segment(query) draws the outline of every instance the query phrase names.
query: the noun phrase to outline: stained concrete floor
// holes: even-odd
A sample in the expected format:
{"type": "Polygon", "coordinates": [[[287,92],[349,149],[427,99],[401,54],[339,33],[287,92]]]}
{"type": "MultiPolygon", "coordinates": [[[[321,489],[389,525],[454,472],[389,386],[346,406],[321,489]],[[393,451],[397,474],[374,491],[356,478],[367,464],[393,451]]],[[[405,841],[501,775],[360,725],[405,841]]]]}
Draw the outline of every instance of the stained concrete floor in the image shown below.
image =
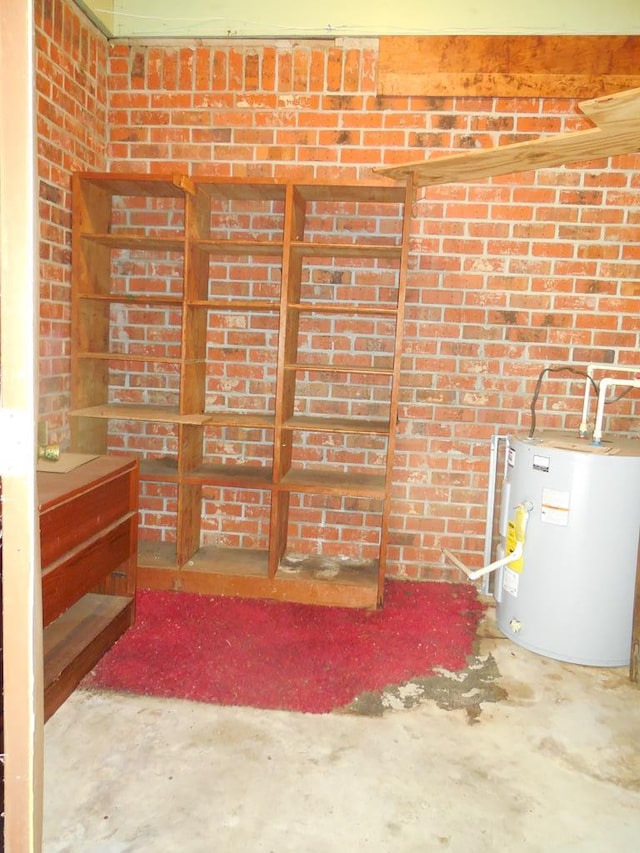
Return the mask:
{"type": "Polygon", "coordinates": [[[640,687],[630,684],[626,670],[582,668],[539,657],[498,636],[490,613],[481,627],[476,654],[463,674],[442,673],[360,698],[348,710],[320,716],[201,705],[189,702],[77,691],[45,726],[45,853],[313,853],[431,853],[493,853],[500,851],[623,853],[640,849],[640,687]]]}

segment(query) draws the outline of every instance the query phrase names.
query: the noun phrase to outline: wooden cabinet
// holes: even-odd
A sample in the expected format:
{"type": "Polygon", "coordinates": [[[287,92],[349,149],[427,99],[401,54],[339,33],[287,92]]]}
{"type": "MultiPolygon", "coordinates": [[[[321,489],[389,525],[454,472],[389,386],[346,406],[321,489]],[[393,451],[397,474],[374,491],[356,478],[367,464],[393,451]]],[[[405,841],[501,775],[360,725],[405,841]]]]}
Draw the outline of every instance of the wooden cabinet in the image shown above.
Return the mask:
{"type": "Polygon", "coordinates": [[[389,535],[390,505],[412,195],[412,186],[323,184],[169,176],[79,173],[74,176],[72,394],[72,443],[77,452],[137,454],[141,471],[139,582],[145,586],[364,607],[381,604],[389,535]]]}
{"type": "Polygon", "coordinates": [[[135,609],[137,530],[138,469],[137,460],[99,456],[67,473],[37,473],[40,523],[44,637],[44,677],[45,719],[55,711],[104,653],[133,622],[135,609]]]}

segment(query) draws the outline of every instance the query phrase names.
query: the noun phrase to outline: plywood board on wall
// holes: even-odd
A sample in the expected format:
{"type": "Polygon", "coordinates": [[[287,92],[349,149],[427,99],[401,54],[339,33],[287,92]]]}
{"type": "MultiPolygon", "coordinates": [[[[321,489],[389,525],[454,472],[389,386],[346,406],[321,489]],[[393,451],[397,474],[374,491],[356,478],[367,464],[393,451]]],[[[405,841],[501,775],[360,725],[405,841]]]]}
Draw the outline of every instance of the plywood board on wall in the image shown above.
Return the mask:
{"type": "Polygon", "coordinates": [[[559,97],[572,98],[598,97],[625,89],[640,87],[640,36],[482,36],[449,35],[420,37],[406,36],[381,37],[380,44],[377,91],[379,95],[396,96],[559,97]]]}

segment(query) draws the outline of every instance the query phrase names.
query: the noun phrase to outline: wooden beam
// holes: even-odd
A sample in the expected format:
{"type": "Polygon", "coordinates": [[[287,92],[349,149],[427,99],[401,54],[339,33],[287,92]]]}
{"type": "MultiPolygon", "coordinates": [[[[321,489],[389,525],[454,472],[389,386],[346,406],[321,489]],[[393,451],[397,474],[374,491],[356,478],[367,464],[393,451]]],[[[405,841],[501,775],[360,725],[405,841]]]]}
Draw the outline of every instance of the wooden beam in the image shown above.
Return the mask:
{"type": "Polygon", "coordinates": [[[3,509],[3,605],[5,800],[4,848],[10,853],[40,853],[42,833],[43,743],[43,653],[40,562],[36,491],[37,405],[36,387],[38,310],[35,209],[34,80],[34,34],[33,3],[28,0],[2,0],[0,7],[0,300],[1,348],[0,361],[2,394],[1,465],[3,509]]]}
{"type": "Polygon", "coordinates": [[[640,36],[553,36],[448,35],[444,36],[393,36],[380,38],[377,93],[383,96],[549,97],[578,98],[603,95],[640,85],[640,36]]]}
{"type": "Polygon", "coordinates": [[[618,92],[611,95],[588,100],[580,103],[579,108],[594,124],[603,129],[621,129],[625,127],[636,128],[640,125],[640,89],[636,88],[629,91],[618,92]]]}
{"type": "Polygon", "coordinates": [[[586,112],[598,121],[600,127],[462,154],[409,162],[403,165],[375,170],[380,174],[395,180],[403,180],[413,175],[417,186],[461,182],[541,168],[545,168],[640,151],[640,88],[604,98],[585,102],[586,112]]]}

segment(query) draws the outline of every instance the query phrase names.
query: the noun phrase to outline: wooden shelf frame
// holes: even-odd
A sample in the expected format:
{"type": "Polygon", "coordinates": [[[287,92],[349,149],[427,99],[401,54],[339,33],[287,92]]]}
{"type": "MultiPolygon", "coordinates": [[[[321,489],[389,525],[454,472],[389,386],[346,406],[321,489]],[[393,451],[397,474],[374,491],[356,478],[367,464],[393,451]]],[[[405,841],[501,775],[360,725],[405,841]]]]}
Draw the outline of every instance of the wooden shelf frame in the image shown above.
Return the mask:
{"type": "Polygon", "coordinates": [[[140,483],[146,488],[167,488],[176,523],[168,541],[139,540],[139,583],[159,588],[258,596],[371,608],[382,604],[390,512],[390,491],[397,413],[413,185],[296,183],[274,181],[92,173],[74,174],[73,271],[72,440],[75,451],[106,452],[110,420],[141,429],[165,427],[170,433],[173,449],[169,453],[140,452],[140,483]],[[293,494],[374,501],[380,511],[378,559],[362,563],[360,574],[352,563],[330,580],[307,563],[303,568],[286,562],[290,500],[293,494]],[[267,411],[252,411],[255,400],[240,401],[240,407],[210,405],[206,373],[212,357],[209,319],[271,315],[273,387],[267,411]],[[268,548],[230,549],[207,544],[202,533],[204,501],[227,490],[254,492],[267,516],[268,548]],[[173,310],[180,325],[179,357],[112,352],[110,314],[114,306],[173,310]],[[334,323],[383,322],[391,330],[388,351],[349,361],[349,356],[312,364],[299,341],[309,317],[334,323]],[[377,389],[372,406],[386,408],[385,417],[318,415],[306,411],[297,379],[320,374],[323,381],[373,381],[377,389]],[[110,369],[136,361],[143,365],[178,365],[179,385],[169,405],[114,402],[109,397],[110,369]],[[383,442],[369,470],[300,465],[294,458],[296,437],[310,433],[383,442]],[[112,251],[170,253],[182,275],[170,279],[171,292],[146,291],[122,293],[111,284],[112,251]],[[309,298],[302,281],[314,264],[355,268],[381,265],[395,284],[384,284],[384,303],[358,286],[349,285],[347,302],[309,298]],[[172,200],[183,214],[183,233],[139,233],[140,215],[135,220],[136,232],[111,222],[126,199],[136,197],[172,200]],[[207,453],[229,431],[262,431],[268,450],[262,457],[222,464],[207,453]],[[249,268],[255,262],[270,270],[272,257],[280,275],[264,281],[264,297],[256,298],[254,283],[238,282],[245,295],[230,294],[236,263],[249,268]],[[327,215],[337,222],[344,205],[357,211],[355,220],[388,216],[393,226],[328,233],[323,225],[327,215]],[[216,279],[219,262],[231,271],[227,278],[216,279]]]}

